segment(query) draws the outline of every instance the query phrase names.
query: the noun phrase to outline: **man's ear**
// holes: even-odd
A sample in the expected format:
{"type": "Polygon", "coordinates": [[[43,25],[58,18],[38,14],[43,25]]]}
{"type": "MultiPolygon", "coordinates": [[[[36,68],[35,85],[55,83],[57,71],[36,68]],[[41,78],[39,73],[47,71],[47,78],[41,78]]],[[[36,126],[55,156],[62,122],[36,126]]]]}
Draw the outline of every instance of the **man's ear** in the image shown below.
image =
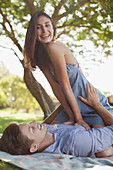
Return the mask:
{"type": "Polygon", "coordinates": [[[30,148],[30,153],[33,153],[37,151],[39,147],[39,144],[32,144],[30,148]]]}

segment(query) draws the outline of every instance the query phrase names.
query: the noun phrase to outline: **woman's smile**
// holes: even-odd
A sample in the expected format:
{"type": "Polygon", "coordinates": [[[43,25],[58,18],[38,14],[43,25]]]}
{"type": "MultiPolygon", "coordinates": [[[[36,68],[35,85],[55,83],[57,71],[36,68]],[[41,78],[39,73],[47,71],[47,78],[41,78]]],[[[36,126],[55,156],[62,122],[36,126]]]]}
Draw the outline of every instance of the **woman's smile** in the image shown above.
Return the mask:
{"type": "Polygon", "coordinates": [[[48,43],[52,41],[53,37],[53,33],[54,33],[52,24],[49,18],[48,18],[44,16],[40,16],[37,21],[37,40],[43,43],[48,43]]]}

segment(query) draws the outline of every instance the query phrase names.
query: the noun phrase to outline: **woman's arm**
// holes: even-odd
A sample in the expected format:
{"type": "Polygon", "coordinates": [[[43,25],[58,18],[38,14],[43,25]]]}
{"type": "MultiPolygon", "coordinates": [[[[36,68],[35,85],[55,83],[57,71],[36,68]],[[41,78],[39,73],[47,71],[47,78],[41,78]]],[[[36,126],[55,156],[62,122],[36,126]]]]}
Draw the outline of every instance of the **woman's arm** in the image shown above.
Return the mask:
{"type": "MultiPolygon", "coordinates": [[[[53,91],[53,92],[61,104],[64,109],[65,107],[65,111],[66,111],[69,116],[70,114],[70,118],[71,116],[73,121],[74,119],[73,114],[71,109],[66,99],[60,86],[55,79],[52,73],[47,69],[46,70],[42,70],[45,76],[50,84],[53,91]]],[[[74,122],[75,121],[71,122],[74,123],[74,122]]]]}
{"type": "Polygon", "coordinates": [[[93,87],[89,82],[87,85],[87,99],[85,99],[81,96],[78,96],[79,98],[80,99],[85,103],[94,108],[97,112],[102,118],[105,124],[105,125],[110,126],[108,125],[113,125],[113,117],[109,112],[108,110],[104,108],[104,106],[100,103],[98,94],[97,89],[93,87]]]}
{"type": "MultiPolygon", "coordinates": [[[[51,45],[49,45],[48,49],[47,49],[52,63],[55,69],[57,75],[58,81],[59,79],[60,86],[66,99],[67,100],[72,111],[74,115],[75,119],[77,123],[83,126],[88,130],[90,129],[89,125],[85,122],[84,122],[81,114],[75,97],[71,87],[68,75],[66,66],[65,55],[64,50],[65,52],[64,46],[60,44],[60,45],[56,43],[52,42],[54,43],[51,45]]],[[[65,106],[63,106],[65,110],[65,106]]],[[[61,103],[62,105],[62,102],[61,103]]]]}

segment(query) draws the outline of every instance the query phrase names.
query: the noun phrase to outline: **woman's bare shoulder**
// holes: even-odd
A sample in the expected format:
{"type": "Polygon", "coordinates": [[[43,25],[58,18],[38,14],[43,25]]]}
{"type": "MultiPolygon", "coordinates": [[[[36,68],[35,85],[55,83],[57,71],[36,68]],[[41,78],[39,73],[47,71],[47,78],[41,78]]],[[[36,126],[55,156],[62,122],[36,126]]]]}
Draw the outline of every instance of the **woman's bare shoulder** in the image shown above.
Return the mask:
{"type": "Polygon", "coordinates": [[[62,42],[58,41],[52,41],[48,44],[47,49],[48,50],[53,50],[51,49],[56,50],[58,50],[59,47],[59,49],[64,47],[65,46],[62,42]]]}

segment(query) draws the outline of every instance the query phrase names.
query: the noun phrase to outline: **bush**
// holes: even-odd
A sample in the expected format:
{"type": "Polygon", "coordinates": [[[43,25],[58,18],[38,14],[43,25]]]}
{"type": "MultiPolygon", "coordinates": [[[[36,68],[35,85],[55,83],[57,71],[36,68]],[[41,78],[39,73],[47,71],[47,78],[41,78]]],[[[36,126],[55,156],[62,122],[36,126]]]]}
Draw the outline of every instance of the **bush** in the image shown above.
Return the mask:
{"type": "Polygon", "coordinates": [[[0,108],[5,108],[7,106],[6,97],[6,96],[3,91],[0,91],[0,108]]]}
{"type": "Polygon", "coordinates": [[[2,96],[1,105],[5,104],[6,107],[6,105],[12,108],[19,109],[17,110],[21,109],[25,109],[29,111],[33,111],[35,109],[40,109],[40,107],[37,101],[36,100],[31,94],[27,88],[22,78],[16,75],[10,75],[3,77],[0,82],[1,91],[3,92],[2,96]]]}

